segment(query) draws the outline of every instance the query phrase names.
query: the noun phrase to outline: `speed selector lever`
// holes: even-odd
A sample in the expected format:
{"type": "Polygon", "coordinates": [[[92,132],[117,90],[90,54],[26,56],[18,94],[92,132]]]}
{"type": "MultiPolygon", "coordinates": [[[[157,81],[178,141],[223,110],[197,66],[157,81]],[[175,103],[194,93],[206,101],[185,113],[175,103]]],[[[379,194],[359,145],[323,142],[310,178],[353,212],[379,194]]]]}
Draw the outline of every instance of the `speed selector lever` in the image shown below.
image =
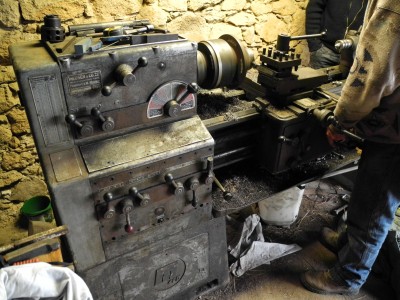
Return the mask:
{"type": "Polygon", "coordinates": [[[136,78],[135,74],[139,68],[147,67],[148,63],[148,59],[147,58],[143,56],[138,59],[137,66],[133,69],[130,65],[126,64],[122,64],[117,67],[116,72],[115,70],[118,79],[122,84],[126,86],[130,86],[134,84],[136,80],[136,78]]]}
{"type": "Polygon", "coordinates": [[[101,91],[104,96],[110,96],[118,81],[119,82],[123,84],[125,86],[131,86],[135,83],[136,79],[136,75],[135,74],[139,68],[147,67],[148,63],[148,59],[147,58],[143,56],[138,59],[138,63],[136,67],[133,69],[130,65],[126,64],[121,64],[116,68],[115,73],[116,79],[117,81],[113,81],[113,82],[107,85],[104,85],[101,91]]]}
{"type": "Polygon", "coordinates": [[[175,195],[177,196],[183,193],[184,191],[184,187],[182,183],[180,182],[176,182],[174,179],[172,174],[171,173],[167,173],[164,178],[166,182],[166,183],[170,185],[175,195]]]}
{"type": "Polygon", "coordinates": [[[150,199],[150,195],[146,193],[141,194],[136,187],[131,187],[129,190],[129,194],[135,199],[136,197],[139,201],[140,206],[145,206],[149,203],[150,199]]]}
{"type": "Polygon", "coordinates": [[[112,117],[106,116],[103,115],[98,107],[93,107],[91,111],[91,115],[97,118],[101,121],[102,124],[101,127],[103,131],[111,131],[114,129],[115,125],[114,119],[112,117]]]}
{"type": "Polygon", "coordinates": [[[171,100],[166,103],[164,109],[165,112],[168,116],[173,117],[179,116],[180,112],[181,112],[181,108],[180,104],[184,101],[189,94],[194,94],[198,92],[199,88],[198,84],[194,82],[189,84],[188,84],[185,91],[179,96],[174,99],[171,100]]]}
{"type": "Polygon", "coordinates": [[[197,84],[198,83],[193,82],[189,84],[188,83],[186,91],[178,97],[177,96],[176,102],[180,104],[189,94],[194,94],[198,92],[199,88],[197,84]]]}
{"type": "Polygon", "coordinates": [[[93,134],[93,127],[91,123],[83,123],[79,122],[74,114],[70,114],[65,117],[66,122],[71,125],[77,128],[80,135],[84,137],[87,137],[93,134]]]}

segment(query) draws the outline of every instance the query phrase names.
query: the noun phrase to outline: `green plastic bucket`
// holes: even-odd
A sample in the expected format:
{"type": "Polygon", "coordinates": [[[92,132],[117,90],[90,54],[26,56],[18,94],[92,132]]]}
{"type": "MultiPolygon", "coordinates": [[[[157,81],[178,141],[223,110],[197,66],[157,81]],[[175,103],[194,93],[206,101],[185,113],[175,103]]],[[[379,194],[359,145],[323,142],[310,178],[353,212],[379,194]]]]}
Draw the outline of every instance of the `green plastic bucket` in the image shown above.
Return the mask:
{"type": "Polygon", "coordinates": [[[52,215],[51,202],[48,196],[36,196],[27,200],[21,208],[20,212],[24,216],[31,220],[38,220],[51,221],[52,219],[52,215]]]}

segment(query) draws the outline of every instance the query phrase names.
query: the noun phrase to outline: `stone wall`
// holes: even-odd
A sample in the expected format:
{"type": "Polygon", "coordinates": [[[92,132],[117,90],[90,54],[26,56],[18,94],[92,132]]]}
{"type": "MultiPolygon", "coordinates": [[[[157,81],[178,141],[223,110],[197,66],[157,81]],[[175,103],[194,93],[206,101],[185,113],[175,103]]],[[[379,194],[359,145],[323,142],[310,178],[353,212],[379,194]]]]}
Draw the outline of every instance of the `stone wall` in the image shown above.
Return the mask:
{"type": "MultiPolygon", "coordinates": [[[[57,14],[66,25],[118,20],[149,19],[152,24],[180,34],[192,41],[198,41],[217,38],[223,34],[228,33],[244,41],[249,48],[253,49],[257,57],[263,48],[274,43],[278,33],[287,33],[291,35],[304,34],[304,23],[306,0],[170,0],[51,0],[0,0],[0,77],[0,228],[5,228],[3,222],[15,221],[23,201],[35,195],[47,193],[29,125],[23,108],[20,103],[17,95],[18,89],[8,53],[8,45],[24,40],[40,39],[35,29],[42,23],[45,14],[57,14]]],[[[303,61],[307,61],[308,51],[304,41],[298,44],[292,43],[298,53],[302,53],[303,61]]]]}

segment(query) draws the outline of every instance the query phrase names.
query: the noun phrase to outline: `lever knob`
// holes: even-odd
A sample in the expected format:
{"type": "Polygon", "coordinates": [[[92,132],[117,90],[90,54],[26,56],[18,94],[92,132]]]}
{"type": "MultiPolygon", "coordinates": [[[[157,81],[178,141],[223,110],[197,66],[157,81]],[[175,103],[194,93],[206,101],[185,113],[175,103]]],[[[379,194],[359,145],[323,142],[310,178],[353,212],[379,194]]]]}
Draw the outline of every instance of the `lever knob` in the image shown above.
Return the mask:
{"type": "Polygon", "coordinates": [[[114,83],[110,85],[107,85],[103,86],[102,90],[101,91],[104,96],[110,96],[115,85],[115,83],[114,83]]]}
{"type": "Polygon", "coordinates": [[[172,174],[168,173],[167,173],[164,178],[167,184],[169,184],[173,189],[175,195],[177,196],[183,193],[184,191],[184,187],[182,183],[180,182],[176,182],[174,179],[172,174]]]}
{"type": "Polygon", "coordinates": [[[131,71],[133,72],[131,72],[134,77],[136,75],[134,75],[140,67],[141,68],[142,68],[147,66],[148,64],[148,60],[147,58],[143,56],[138,59],[138,63],[136,67],[131,71]]]}
{"type": "Polygon", "coordinates": [[[131,224],[129,212],[125,214],[126,218],[126,225],[124,227],[125,232],[130,233],[134,231],[134,227],[131,224]]]}
{"type": "Polygon", "coordinates": [[[135,69],[135,72],[137,68],[140,67],[144,67],[148,65],[148,60],[147,58],[143,56],[144,57],[140,57],[138,60],[138,65],[135,69]]]}
{"type": "Polygon", "coordinates": [[[198,84],[194,82],[187,85],[186,90],[183,94],[180,95],[178,99],[175,100],[179,103],[181,103],[189,94],[193,94],[198,92],[199,88],[198,84]]]}

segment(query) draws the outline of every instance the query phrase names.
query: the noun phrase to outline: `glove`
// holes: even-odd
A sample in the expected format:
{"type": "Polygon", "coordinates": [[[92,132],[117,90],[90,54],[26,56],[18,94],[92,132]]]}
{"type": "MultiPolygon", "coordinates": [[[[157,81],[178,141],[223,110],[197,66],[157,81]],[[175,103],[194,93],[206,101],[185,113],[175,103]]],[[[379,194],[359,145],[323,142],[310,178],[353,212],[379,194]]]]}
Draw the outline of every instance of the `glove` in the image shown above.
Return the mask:
{"type": "Polygon", "coordinates": [[[330,125],[327,127],[326,134],[329,144],[333,147],[337,147],[336,143],[346,141],[346,136],[340,133],[333,125],[330,125]]]}

